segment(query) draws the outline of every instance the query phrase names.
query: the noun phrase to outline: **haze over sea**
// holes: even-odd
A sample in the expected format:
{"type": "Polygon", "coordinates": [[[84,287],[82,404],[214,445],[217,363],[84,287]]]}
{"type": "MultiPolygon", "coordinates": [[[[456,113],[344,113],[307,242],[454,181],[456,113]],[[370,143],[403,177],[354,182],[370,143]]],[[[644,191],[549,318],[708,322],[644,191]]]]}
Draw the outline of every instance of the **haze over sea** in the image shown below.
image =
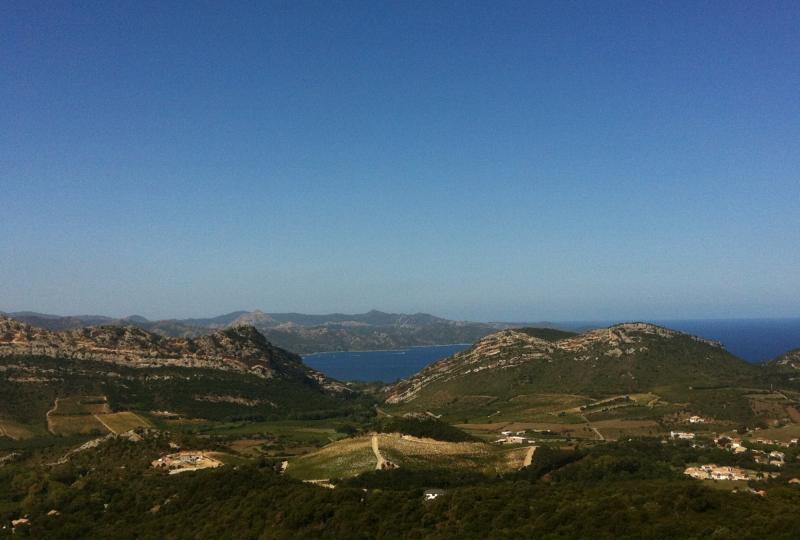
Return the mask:
{"type": "MultiPolygon", "coordinates": [[[[722,342],[726,349],[737,356],[754,363],[769,360],[789,350],[800,347],[800,318],[781,319],[655,320],[651,322],[677,330],[722,342]]],[[[336,352],[320,353],[307,356],[303,359],[308,365],[330,376],[342,380],[391,382],[412,375],[430,363],[468,348],[468,343],[441,346],[419,347],[387,351],[336,352]]],[[[611,325],[621,321],[573,321],[558,324],[569,329],[585,329],[611,325]]]]}

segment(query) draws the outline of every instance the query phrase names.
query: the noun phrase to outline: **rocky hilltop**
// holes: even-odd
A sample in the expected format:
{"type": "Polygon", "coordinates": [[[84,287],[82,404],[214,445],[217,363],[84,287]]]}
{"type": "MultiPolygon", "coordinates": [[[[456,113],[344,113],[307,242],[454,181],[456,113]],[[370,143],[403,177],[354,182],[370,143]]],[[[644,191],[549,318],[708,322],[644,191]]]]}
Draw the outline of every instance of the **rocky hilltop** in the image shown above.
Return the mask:
{"type": "Polygon", "coordinates": [[[646,323],[625,323],[555,340],[542,339],[525,330],[504,330],[487,336],[465,351],[430,365],[414,376],[387,388],[387,403],[399,403],[413,401],[423,394],[427,396],[475,392],[500,380],[508,381],[508,392],[523,383],[543,391],[562,392],[576,392],[602,390],[626,392],[661,384],[715,381],[727,375],[746,372],[752,367],[726,352],[720,343],[646,323]]]}
{"type": "Polygon", "coordinates": [[[800,372],[800,349],[794,349],[784,354],[769,362],[767,365],[779,371],[794,373],[800,372]]]}
{"type": "Polygon", "coordinates": [[[299,356],[274,346],[252,326],[237,326],[195,338],[174,338],[166,337],[131,326],[102,326],[82,328],[60,332],[46,330],[0,315],[0,356],[41,356],[74,360],[87,360],[105,362],[135,368],[175,367],[202,368],[247,373],[262,378],[286,377],[313,381],[330,390],[345,390],[345,386],[305,366],[299,356]]]}

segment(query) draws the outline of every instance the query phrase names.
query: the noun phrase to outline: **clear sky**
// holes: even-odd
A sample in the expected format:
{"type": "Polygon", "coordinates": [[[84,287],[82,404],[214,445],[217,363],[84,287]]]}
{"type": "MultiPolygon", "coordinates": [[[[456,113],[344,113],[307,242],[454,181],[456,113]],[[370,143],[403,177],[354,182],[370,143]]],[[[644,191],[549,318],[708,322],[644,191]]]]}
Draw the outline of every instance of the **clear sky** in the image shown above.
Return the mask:
{"type": "Polygon", "coordinates": [[[381,310],[429,313],[480,320],[535,320],[800,316],[800,2],[741,2],[431,2],[44,2],[0,2],[0,310],[172,317],[211,315],[238,309],[312,312],[381,310]]]}

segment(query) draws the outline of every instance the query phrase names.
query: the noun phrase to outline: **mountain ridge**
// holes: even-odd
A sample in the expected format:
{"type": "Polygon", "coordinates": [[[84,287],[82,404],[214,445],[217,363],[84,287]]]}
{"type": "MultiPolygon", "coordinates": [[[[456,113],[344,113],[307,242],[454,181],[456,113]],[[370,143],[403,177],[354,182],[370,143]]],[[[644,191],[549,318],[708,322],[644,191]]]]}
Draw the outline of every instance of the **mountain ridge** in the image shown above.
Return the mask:
{"type": "MultiPolygon", "coordinates": [[[[61,316],[30,312],[9,313],[5,315],[39,327],[57,331],[69,330],[98,325],[133,326],[167,337],[193,338],[212,333],[221,329],[247,324],[255,326],[274,345],[303,354],[330,351],[390,349],[407,347],[472,342],[500,329],[520,325],[516,323],[488,323],[450,320],[424,313],[405,314],[384,312],[375,310],[359,314],[338,313],[315,315],[296,313],[267,313],[260,310],[236,311],[210,318],[169,319],[153,321],[137,315],[116,319],[99,315],[61,316]]],[[[542,323],[538,326],[554,326],[549,323],[542,323]]]]}
{"type": "Polygon", "coordinates": [[[103,362],[136,368],[178,367],[189,368],[202,368],[245,373],[261,378],[290,377],[315,381],[328,390],[342,391],[345,386],[304,365],[298,355],[274,346],[252,326],[240,326],[224,329],[211,334],[194,338],[169,338],[132,326],[95,326],[57,332],[42,329],[6,316],[0,316],[0,356],[39,356],[103,362]]]}

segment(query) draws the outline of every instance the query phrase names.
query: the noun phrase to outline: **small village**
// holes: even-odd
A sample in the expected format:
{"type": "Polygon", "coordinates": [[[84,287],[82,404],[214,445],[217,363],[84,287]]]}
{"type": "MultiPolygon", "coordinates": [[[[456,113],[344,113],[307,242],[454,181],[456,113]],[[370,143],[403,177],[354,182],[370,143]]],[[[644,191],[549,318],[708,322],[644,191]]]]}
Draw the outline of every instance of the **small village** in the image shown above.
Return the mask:
{"type": "Polygon", "coordinates": [[[199,451],[184,451],[163,456],[153,461],[150,465],[155,469],[167,470],[169,474],[176,474],[184,472],[220,467],[224,464],[212,456],[212,453],[199,451]]]}
{"type": "Polygon", "coordinates": [[[757,480],[762,480],[777,477],[779,473],[764,473],[733,466],[719,466],[715,464],[706,464],[698,466],[685,468],[684,474],[693,478],[704,480],[742,481],[757,480]]]}

